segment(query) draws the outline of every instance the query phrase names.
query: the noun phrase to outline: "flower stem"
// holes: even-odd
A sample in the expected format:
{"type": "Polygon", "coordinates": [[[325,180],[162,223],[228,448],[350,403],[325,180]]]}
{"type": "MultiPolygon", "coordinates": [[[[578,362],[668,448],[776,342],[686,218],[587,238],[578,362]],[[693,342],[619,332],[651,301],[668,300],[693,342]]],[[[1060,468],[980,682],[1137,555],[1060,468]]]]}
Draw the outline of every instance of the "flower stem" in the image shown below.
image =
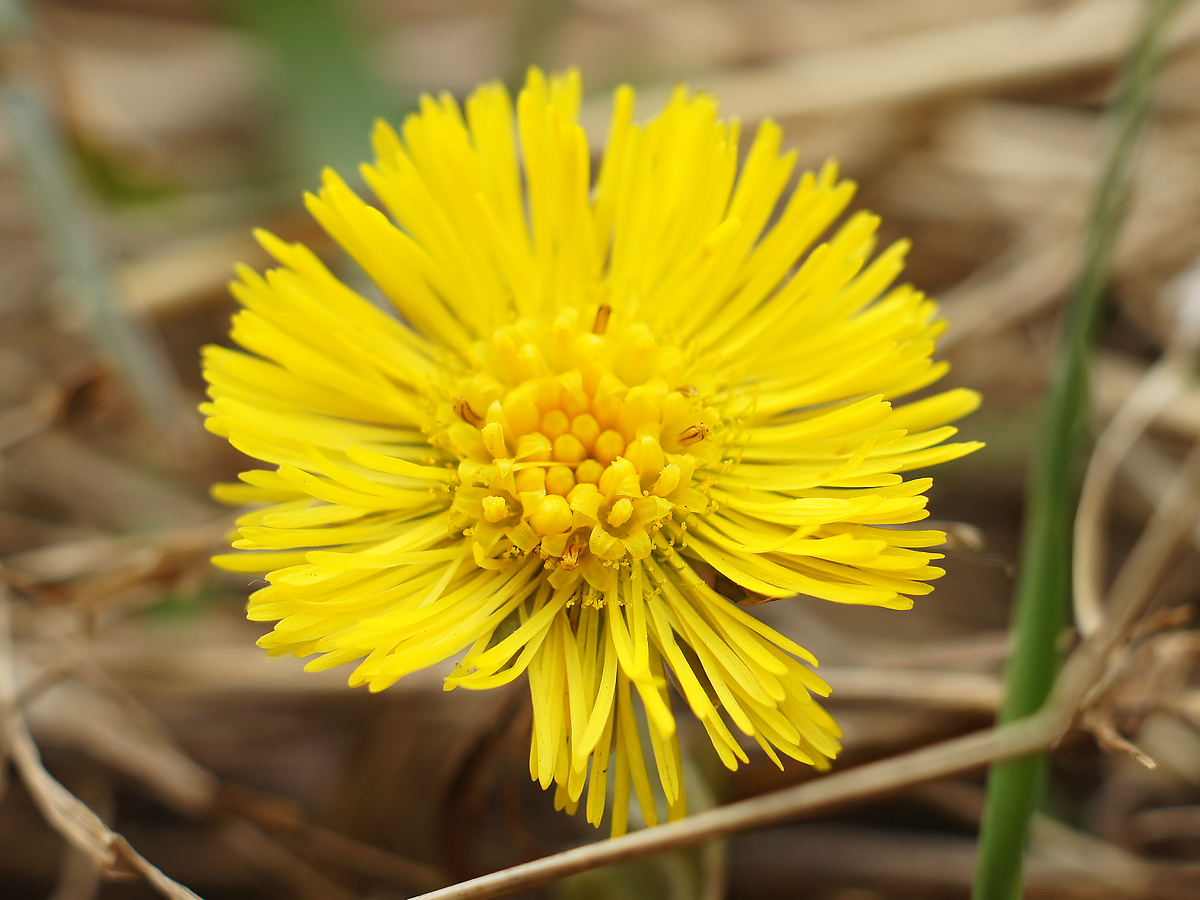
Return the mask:
{"type": "MultiPolygon", "coordinates": [[[[1153,82],[1163,55],[1163,31],[1179,0],[1151,0],[1141,30],[1123,70],[1114,104],[1115,126],[1087,230],[1081,270],[1070,297],[1060,337],[1060,346],[1042,409],[1040,440],[1033,459],[1013,625],[1015,644],[1006,674],[1006,699],[999,714],[1002,723],[1030,716],[1042,707],[1051,688],[1059,662],[1058,638],[1066,623],[1070,591],[1071,534],[1080,463],[1086,440],[1088,354],[1100,315],[1114,245],[1125,211],[1135,152],[1151,112],[1153,82]]],[[[995,764],[989,774],[973,900],[1012,900],[1021,896],[1022,862],[1029,821],[1038,800],[1045,769],[1044,753],[995,764]]]]}

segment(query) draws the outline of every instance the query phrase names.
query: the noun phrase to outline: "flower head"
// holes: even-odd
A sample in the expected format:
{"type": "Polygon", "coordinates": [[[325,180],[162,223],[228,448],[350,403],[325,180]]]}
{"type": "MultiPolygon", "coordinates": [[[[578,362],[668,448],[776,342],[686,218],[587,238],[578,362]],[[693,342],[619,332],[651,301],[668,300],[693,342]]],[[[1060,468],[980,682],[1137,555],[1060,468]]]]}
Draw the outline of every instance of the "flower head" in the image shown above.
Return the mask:
{"type": "Polygon", "coordinates": [[[810,695],[827,693],[811,655],[742,608],[756,601],[805,594],[837,602],[905,609],[942,571],[930,565],[940,532],[891,527],[923,519],[928,478],[903,480],[901,472],[956,458],[978,445],[942,443],[956,431],[946,424],[976,407],[976,394],[956,389],[897,407],[891,400],[935,382],[946,368],[930,358],[941,327],[934,304],[910,286],[893,287],[907,246],[899,242],[873,257],[877,217],[855,212],[823,243],[816,242],[845,209],[854,190],[830,162],[787,192],[795,154],[780,154],[780,129],[764,122],[739,166],[739,125],[721,122],[714,99],[680,90],[649,124],[633,125],[633,91],[617,90],[609,140],[593,184],[587,139],[577,121],[581,87],[576,73],[550,79],[533,70],[513,109],[503,86],[484,85],[464,103],[426,97],[398,134],[382,122],[374,134],[376,161],[361,173],[386,212],[363,201],[331,171],[307,208],[379,288],[393,309],[385,312],[340,281],[305,247],[258,235],[280,266],[263,276],[243,267],[232,290],[242,305],[231,335],[248,353],[207,347],[208,427],[267,465],[215,490],[222,500],[261,507],[241,518],[237,551],[216,560],[232,570],[270,573],[248,604],[251,619],[277,622],[260,643],[273,654],[315,655],[313,670],[359,661],[350,683],[381,690],[407,674],[461,653],[445,688],[492,689],[526,674],[534,703],[530,774],[573,810],[585,792],[588,819],[599,825],[613,781],[613,832],[624,831],[632,791],[650,825],[657,820],[650,773],[655,772],[671,816],[683,814],[684,793],[669,683],[673,682],[729,768],[748,760],[743,734],[779,764],[779,754],[822,767],[839,751],[837,725],[810,695]],[[644,751],[637,724],[643,716],[651,747],[644,751]]]}

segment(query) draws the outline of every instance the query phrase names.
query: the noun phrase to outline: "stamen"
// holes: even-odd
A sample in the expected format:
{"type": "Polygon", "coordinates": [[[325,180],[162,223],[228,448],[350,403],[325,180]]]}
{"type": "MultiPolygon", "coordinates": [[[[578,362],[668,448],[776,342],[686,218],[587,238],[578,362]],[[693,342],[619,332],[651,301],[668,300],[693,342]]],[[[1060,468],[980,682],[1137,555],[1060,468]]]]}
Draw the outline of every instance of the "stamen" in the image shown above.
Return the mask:
{"type": "Polygon", "coordinates": [[[497,496],[488,496],[483,499],[484,518],[489,522],[494,524],[506,518],[509,514],[506,502],[504,498],[497,496]]]}
{"type": "Polygon", "coordinates": [[[603,304],[598,307],[592,330],[594,334],[602,335],[606,332],[612,311],[611,305],[607,304],[603,304]]]}
{"type": "Polygon", "coordinates": [[[485,420],[477,413],[473,410],[466,399],[462,397],[458,397],[453,402],[455,412],[462,420],[479,429],[483,425],[485,420]]]}
{"type": "Polygon", "coordinates": [[[571,538],[563,553],[561,565],[563,569],[572,570],[577,566],[581,555],[587,545],[585,541],[580,539],[578,531],[571,538]]]}
{"type": "MultiPolygon", "coordinates": [[[[658,344],[646,331],[624,329],[607,337],[612,308],[607,303],[598,307],[592,335],[571,315],[556,320],[552,343],[544,347],[535,336],[537,323],[528,320],[496,333],[494,349],[513,364],[492,381],[479,377],[454,402],[455,413],[479,430],[485,458],[470,460],[462,489],[487,488],[488,498],[472,500],[479,524],[499,529],[506,544],[485,554],[494,558],[521,557],[536,549],[548,565],[574,569],[589,555],[614,568],[629,555],[639,553],[671,517],[681,490],[691,484],[700,459],[679,449],[709,437],[709,426],[701,422],[664,435],[663,422],[687,422],[694,414],[697,387],[686,383],[670,391],[667,380],[656,376],[658,344]],[[466,394],[489,406],[481,417],[466,399],[466,394]],[[669,461],[661,443],[669,438],[676,455],[669,461]],[[576,367],[555,370],[566,359],[576,367]],[[620,377],[608,367],[620,363],[620,377]]],[[[496,542],[495,530],[485,531],[492,548],[496,542]]]]}
{"type": "Polygon", "coordinates": [[[617,500],[606,517],[609,524],[614,527],[618,527],[625,524],[630,518],[633,512],[632,501],[624,497],[617,500]]]}

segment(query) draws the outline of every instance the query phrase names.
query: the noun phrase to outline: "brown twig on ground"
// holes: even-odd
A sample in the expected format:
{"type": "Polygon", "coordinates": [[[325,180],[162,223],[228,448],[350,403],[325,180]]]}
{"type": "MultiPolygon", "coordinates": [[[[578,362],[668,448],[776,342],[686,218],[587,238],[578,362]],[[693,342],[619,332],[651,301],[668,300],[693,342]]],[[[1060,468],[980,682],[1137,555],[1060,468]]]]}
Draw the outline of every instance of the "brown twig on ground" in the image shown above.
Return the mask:
{"type": "Polygon", "coordinates": [[[949,709],[991,713],[998,707],[1002,694],[1002,687],[998,678],[988,675],[948,671],[873,667],[823,666],[818,673],[833,688],[833,695],[840,701],[855,700],[899,702],[949,709]]]}
{"type": "Polygon", "coordinates": [[[9,626],[9,600],[6,590],[0,588],[0,726],[5,750],[48,823],[65,839],[104,872],[124,871],[138,874],[171,900],[201,900],[195,893],[169,878],[145,859],[120,835],[108,828],[98,816],[50,775],[43,766],[38,751],[20,710],[15,703],[17,695],[13,648],[9,626]]]}
{"type": "Polygon", "coordinates": [[[354,893],[342,887],[314,867],[309,860],[287,849],[250,821],[234,819],[220,826],[221,839],[247,863],[288,887],[299,900],[356,900],[354,893]]]}
{"type": "Polygon", "coordinates": [[[1097,440],[1086,471],[1074,524],[1072,584],[1076,625],[1084,635],[1091,634],[1099,628],[1105,615],[1102,603],[1105,548],[1104,516],[1107,498],[1122,461],[1143,434],[1184,385],[1200,351],[1200,272],[1192,271],[1183,276],[1182,298],[1176,311],[1176,327],[1171,330],[1171,339],[1161,359],[1151,367],[1117,410],[1097,440]]]}
{"type": "Polygon", "coordinates": [[[716,808],[673,823],[590,844],[422,895],[420,900],[484,900],[525,889],[531,889],[586,870],[690,846],[756,828],[761,828],[945,775],[969,770],[994,760],[1018,757],[1049,746],[1061,729],[1062,715],[1057,709],[1049,709],[1035,717],[924,748],[814,780],[795,787],[716,808]]]}

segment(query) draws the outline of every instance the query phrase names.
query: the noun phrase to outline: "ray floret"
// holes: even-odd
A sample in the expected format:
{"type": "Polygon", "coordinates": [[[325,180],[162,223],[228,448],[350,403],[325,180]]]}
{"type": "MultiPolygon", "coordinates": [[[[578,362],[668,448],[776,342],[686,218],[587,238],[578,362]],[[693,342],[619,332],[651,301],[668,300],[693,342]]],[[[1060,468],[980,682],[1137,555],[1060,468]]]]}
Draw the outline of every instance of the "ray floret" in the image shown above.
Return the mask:
{"type": "Polygon", "coordinates": [[[609,805],[613,834],[626,830],[633,797],[648,825],[686,810],[676,715],[686,704],[730,769],[748,760],[749,747],[823,768],[839,751],[837,724],[812,697],[829,693],[811,654],[755,617],[744,605],[802,594],[842,603],[908,608],[936,577],[942,533],[909,527],[924,518],[928,479],[900,474],[963,456],[979,444],[946,442],[979,398],[963,388],[903,403],[946,371],[931,355],[943,325],[933,302],[898,278],[908,244],[876,250],[877,217],[860,211],[841,220],[854,192],[832,162],[797,177],[776,124],[764,122],[739,160],[740,125],[720,120],[714,99],[679,89],[664,109],[639,125],[630,88],[616,91],[608,142],[595,175],[579,119],[580,79],[574,71],[551,79],[533,69],[514,105],[504,87],[485,84],[460,105],[450,96],[426,97],[398,132],[381,121],[373,137],[375,160],[360,173],[379,204],[371,206],[332,171],[306,200],[310,213],[392,303],[391,315],[346,286],[307,248],[258,233],[278,266],[263,274],[239,268],[232,339],[243,349],[206,348],[207,427],[265,465],[214,491],[221,500],[256,507],[240,519],[233,551],[215,560],[234,571],[268,573],[249,601],[249,618],[276,624],[259,643],[271,653],[310,657],[310,670],[356,663],[349,683],[380,691],[412,672],[455,657],[445,689],[491,689],[524,677],[532,697],[531,777],[598,826],[609,805]]]}

